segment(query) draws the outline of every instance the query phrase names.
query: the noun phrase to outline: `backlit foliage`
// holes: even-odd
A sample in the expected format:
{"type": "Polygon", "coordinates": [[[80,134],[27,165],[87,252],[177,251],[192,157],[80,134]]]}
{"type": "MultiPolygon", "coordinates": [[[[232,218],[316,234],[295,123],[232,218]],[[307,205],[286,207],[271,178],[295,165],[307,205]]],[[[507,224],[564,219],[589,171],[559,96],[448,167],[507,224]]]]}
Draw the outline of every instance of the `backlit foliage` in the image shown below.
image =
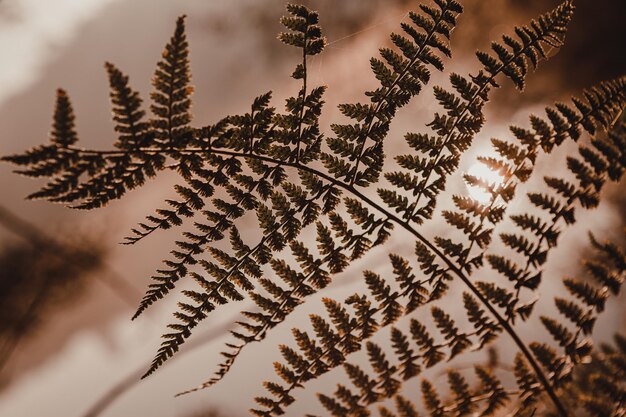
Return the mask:
{"type": "Polygon", "coordinates": [[[529,73],[563,44],[575,5],[569,0],[492,43],[490,52],[476,52],[478,70],[471,74],[449,73],[450,87],[428,86],[434,72],[442,72],[452,55],[450,40],[464,9],[458,0],[434,0],[432,5],[420,4],[391,36],[391,45],[370,61],[376,82],[363,101],[338,105],[345,121],[322,130],[319,121],[324,103],[325,86],[312,86],[307,73],[310,58],[323,52],[326,43],[316,13],[303,6],[288,5],[279,40],[297,50],[300,59],[291,76],[299,86],[296,96],[286,98],[283,111],[273,106],[271,91],[254,99],[246,113],[227,116],[207,126],[191,126],[191,79],[184,17],[179,18],[152,80],[151,117],[147,118],[140,98],[121,71],[107,62],[117,140],[112,151],[80,148],[68,94],[59,89],[50,143],[3,159],[19,166],[18,174],[49,179],[41,190],[30,195],[84,210],[102,206],[169,168],[181,176],[173,197],[135,228],[125,242],[133,245],[159,230],[180,226],[188,218],[194,219],[156,273],[133,318],[170,293],[182,279],[193,279],[198,286],[185,291],[146,377],[156,371],[191,336],[194,328],[222,305],[251,298],[256,308],[242,312],[213,377],[191,392],[222,381],[248,346],[260,341],[312,295],[330,285],[334,277],[374,247],[385,244],[392,232],[411,237],[414,256],[389,253],[389,273],[364,271],[362,290],[344,300],[323,299],[324,310],[310,315],[311,328],[293,328],[293,340],[280,345],[283,360],[274,364],[278,379],[265,382],[267,393],[257,398],[256,416],[283,415],[307,383],[341,366],[350,382],[318,395],[322,405],[333,416],[369,416],[375,404],[393,398],[378,410],[381,416],[454,415],[491,415],[508,409],[521,416],[552,410],[561,415],[574,415],[580,405],[561,398],[571,389],[579,365],[598,362],[589,381],[607,400],[585,397],[583,408],[593,415],[618,415],[624,406],[624,388],[619,376],[600,372],[618,352],[607,348],[596,354],[588,337],[608,298],[619,293],[626,267],[624,251],[616,245],[591,239],[600,257],[584,264],[595,282],[567,278],[554,302],[559,315],[537,317],[551,343],[522,339],[516,326],[533,318],[545,264],[563,229],[576,221],[576,211],[597,207],[605,183],[619,181],[626,166],[626,125],[621,114],[626,104],[626,78],[603,82],[567,102],[557,102],[541,116],[530,116],[529,127],[510,127],[511,137],[491,139],[494,157],[479,156],[478,161],[503,178],[499,185],[466,173],[462,180],[485,191],[490,199],[484,203],[460,194],[449,197],[442,193],[484,125],[490,94],[508,79],[521,91],[529,73]],[[474,351],[481,351],[501,337],[510,339],[518,351],[506,377],[487,366],[476,366],[473,375],[461,369],[447,370],[448,395],[426,377],[421,382],[422,405],[413,400],[417,393],[403,393],[404,382],[421,376],[422,371],[474,351]],[[425,128],[404,134],[407,150],[395,157],[392,170],[385,165],[385,147],[395,115],[417,95],[432,92],[440,107],[425,128]],[[576,151],[566,159],[567,177],[544,177],[544,185],[519,197],[516,189],[531,178],[537,162],[566,141],[576,142],[576,151]],[[442,300],[452,285],[462,289],[460,299],[466,318],[462,318],[442,300]],[[437,220],[450,231],[430,239],[422,227],[437,220]],[[507,209],[515,198],[527,198],[530,206],[518,213],[507,209]],[[257,233],[240,229],[245,216],[257,217],[257,233]],[[370,366],[350,362],[350,354],[364,350],[370,366]],[[373,335],[387,326],[390,334],[388,344],[373,335]],[[304,238],[305,230],[316,235],[315,244],[304,238]],[[495,230],[505,219],[512,227],[495,230]]]}

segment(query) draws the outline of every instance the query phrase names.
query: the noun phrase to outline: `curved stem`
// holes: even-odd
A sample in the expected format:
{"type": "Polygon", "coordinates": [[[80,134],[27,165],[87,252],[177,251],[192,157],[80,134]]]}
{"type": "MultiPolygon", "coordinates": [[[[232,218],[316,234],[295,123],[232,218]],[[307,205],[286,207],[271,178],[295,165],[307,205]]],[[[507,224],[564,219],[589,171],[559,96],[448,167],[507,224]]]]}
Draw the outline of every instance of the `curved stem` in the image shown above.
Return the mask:
{"type": "MultiPolygon", "coordinates": [[[[552,386],[546,376],[526,345],[521,339],[510,324],[482,294],[465,273],[458,268],[451,260],[410,224],[384,208],[351,185],[338,180],[330,175],[309,166],[294,162],[281,161],[264,155],[250,154],[227,150],[223,150],[212,148],[210,152],[218,154],[244,158],[256,159],[273,164],[279,164],[299,170],[308,172],[331,183],[335,186],[346,190],[406,230],[427,247],[439,258],[443,261],[446,265],[468,288],[473,294],[489,311],[503,329],[507,332],[533,369],[542,385],[561,415],[567,417],[568,414],[558,398],[552,386]]],[[[113,155],[123,153],[125,151],[93,151],[72,147],[73,150],[89,154],[94,153],[105,155],[113,155]]],[[[176,151],[182,153],[188,152],[195,153],[209,152],[206,148],[189,148],[176,151]]],[[[145,153],[164,152],[164,149],[152,149],[148,148],[140,150],[145,153]]]]}

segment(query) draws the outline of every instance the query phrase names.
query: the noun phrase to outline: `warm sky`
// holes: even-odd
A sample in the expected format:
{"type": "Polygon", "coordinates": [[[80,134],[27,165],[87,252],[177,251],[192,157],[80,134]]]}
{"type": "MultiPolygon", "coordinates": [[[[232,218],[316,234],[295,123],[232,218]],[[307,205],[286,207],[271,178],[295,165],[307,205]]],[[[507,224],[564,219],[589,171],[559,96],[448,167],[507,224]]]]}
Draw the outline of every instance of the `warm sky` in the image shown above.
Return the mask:
{"type": "MultiPolygon", "coordinates": [[[[132,83],[147,97],[150,76],[178,15],[186,13],[192,53],[192,69],[197,93],[193,112],[199,123],[208,123],[226,114],[246,109],[251,98],[272,88],[278,98],[293,92],[293,84],[285,83],[294,63],[291,56],[275,44],[276,18],[282,11],[282,1],[266,0],[265,8],[252,0],[229,1],[175,0],[0,0],[0,48],[3,52],[3,64],[0,68],[0,154],[17,152],[46,140],[56,87],[66,88],[74,101],[79,132],[87,146],[108,147],[113,133],[109,115],[106,79],[102,64],[108,59],[130,74],[132,83]]],[[[96,279],[79,299],[55,310],[36,335],[24,341],[6,370],[9,383],[0,390],[0,417],[80,417],[109,389],[149,361],[158,344],[160,333],[168,321],[176,299],[170,297],[146,317],[130,323],[130,307],[96,279]]],[[[206,380],[214,368],[224,337],[191,352],[124,394],[103,416],[112,417],[184,417],[197,410],[218,407],[229,416],[246,415],[242,407],[249,408],[253,396],[261,393],[261,379],[271,376],[271,361],[277,358],[277,344],[284,340],[288,327],[303,321],[308,311],[300,310],[283,331],[272,333],[263,346],[252,348],[225,382],[212,391],[173,400],[172,394],[206,380]]],[[[112,252],[106,262],[142,292],[159,260],[168,253],[176,233],[164,233],[139,247],[116,246],[126,232],[170,195],[174,178],[166,176],[99,212],[78,213],[42,202],[24,202],[22,197],[35,189],[34,182],[12,175],[8,166],[0,165],[2,204],[49,233],[93,229],[112,252]]],[[[362,91],[372,87],[367,61],[410,7],[393,1],[393,7],[381,10],[382,1],[371,0],[368,11],[358,5],[358,0],[347,0],[332,18],[329,51],[313,63],[312,82],[329,84],[328,109],[341,102],[360,99],[362,91]]],[[[492,111],[498,122],[487,126],[485,136],[505,134],[507,122],[524,123],[529,112],[540,111],[544,100],[560,99],[578,88],[579,78],[555,77],[581,53],[574,48],[557,57],[555,64],[546,64],[546,72],[520,101],[508,88],[498,98],[503,103],[492,111]]],[[[481,26],[469,20],[456,45],[485,46],[487,40],[525,19],[525,14],[543,10],[543,6],[522,10],[508,4],[490,8],[481,3],[467,1],[484,22],[481,26]]],[[[605,233],[624,214],[621,207],[607,204],[581,222],[585,224],[569,233],[568,248],[577,251],[585,244],[579,237],[590,227],[605,233]]],[[[426,98],[418,100],[401,114],[394,132],[399,136],[435,108],[426,98]]],[[[332,287],[323,295],[341,298],[354,291],[364,262],[342,277],[345,284],[332,287]]],[[[223,334],[222,324],[233,320],[237,310],[230,308],[198,330],[196,336],[223,334]]],[[[583,82],[615,74],[623,63],[597,69],[581,66],[583,82]]],[[[557,255],[551,267],[554,274],[575,273],[576,266],[557,255]]],[[[308,413],[317,407],[311,391],[292,409],[308,413]]],[[[449,69],[466,72],[473,58],[468,50],[449,69]]],[[[617,327],[621,312],[610,309],[604,330],[607,334],[617,327]]],[[[332,15],[332,0],[310,1],[332,15]]],[[[5,231],[0,231],[0,244],[20,241],[5,231]]],[[[371,256],[368,267],[383,257],[392,246],[371,256]]],[[[329,111],[324,121],[337,121],[337,112],[329,111]]],[[[573,39],[584,39],[582,22],[573,39]]],[[[316,384],[327,391],[330,378],[316,384]]],[[[311,302],[310,309],[320,308],[319,300],[311,302]]],[[[465,170],[473,164],[467,160],[465,170]]]]}

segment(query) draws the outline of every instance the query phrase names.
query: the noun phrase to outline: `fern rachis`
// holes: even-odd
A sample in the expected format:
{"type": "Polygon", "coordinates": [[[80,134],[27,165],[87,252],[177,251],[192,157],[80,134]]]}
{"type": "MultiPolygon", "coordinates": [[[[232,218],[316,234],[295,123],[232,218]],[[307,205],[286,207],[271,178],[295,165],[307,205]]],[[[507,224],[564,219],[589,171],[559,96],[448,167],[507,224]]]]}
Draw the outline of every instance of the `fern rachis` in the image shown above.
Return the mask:
{"type": "Polygon", "coordinates": [[[183,16],[179,19],[153,79],[152,118],[144,122],[140,96],[129,87],[127,77],[111,64],[107,64],[118,141],[111,151],[78,148],[68,94],[59,89],[51,144],[3,159],[23,167],[23,175],[51,177],[49,184],[30,197],[62,202],[84,209],[100,207],[168,167],[175,169],[183,181],[175,187],[179,198],[141,224],[125,242],[134,245],[155,231],[180,225],[185,217],[195,217],[194,232],[185,232],[163,268],[158,270],[133,319],[173,289],[179,280],[191,275],[201,290],[185,290],[175,319],[145,377],[171,357],[192,333],[193,329],[220,305],[250,297],[258,310],[246,313],[216,374],[199,388],[209,387],[224,377],[247,345],[260,341],[310,295],[324,289],[334,277],[371,248],[385,243],[394,227],[414,237],[418,267],[395,254],[390,254],[395,283],[367,270],[364,275],[368,291],[341,302],[323,299],[330,321],[317,314],[311,318],[315,335],[293,330],[300,353],[284,344],[281,349],[285,362],[275,369],[285,384],[265,383],[272,397],[257,397],[259,416],[279,415],[294,401],[293,390],[342,364],[360,395],[341,385],[334,396],[319,395],[323,405],[334,415],[367,415],[369,405],[394,396],[401,415],[413,415],[414,405],[399,393],[403,381],[417,376],[422,369],[456,357],[474,345],[479,351],[505,333],[512,339],[520,352],[514,363],[518,389],[506,390],[497,377],[481,366],[475,372],[483,387],[473,394],[464,376],[455,370],[447,373],[454,398],[451,405],[443,405],[428,380],[421,385],[431,414],[471,412],[479,402],[488,402],[484,413],[493,413],[516,395],[525,406],[536,393],[546,393],[560,415],[569,415],[558,394],[569,368],[589,355],[589,347],[578,338],[590,331],[607,291],[617,292],[622,281],[621,263],[611,273],[591,262],[590,271],[605,286],[598,290],[567,280],[568,292],[583,299],[587,308],[557,296],[557,309],[578,328],[572,333],[553,318],[541,317],[542,324],[566,353],[561,357],[546,344],[526,343],[515,330],[515,319],[529,320],[534,304],[521,298],[536,291],[549,250],[557,244],[559,221],[574,223],[574,204],[593,209],[606,180],[618,181],[626,164],[621,114],[626,103],[626,79],[605,82],[573,101],[574,107],[560,103],[546,110],[547,120],[531,116],[531,129],[511,127],[515,141],[491,140],[498,158],[479,158],[489,169],[500,172],[505,180],[497,187],[466,174],[465,182],[484,189],[491,198],[484,204],[460,195],[453,196],[452,209],[441,211],[446,223],[464,236],[462,240],[426,237],[420,225],[431,220],[446,182],[486,121],[482,110],[499,78],[509,78],[521,91],[529,68],[550,57],[545,48],[560,48],[575,7],[570,0],[491,45],[496,56],[477,52],[481,71],[468,77],[451,73],[452,92],[434,86],[434,98],[445,110],[428,125],[434,134],[409,133],[404,137],[411,151],[396,158],[398,170],[385,172],[383,147],[393,118],[429,82],[431,68],[444,72],[443,57],[451,58],[449,40],[463,7],[455,0],[436,0],[433,6],[422,5],[402,26],[405,35],[391,34],[395,49],[383,48],[370,65],[381,87],[367,93],[369,103],[341,104],[338,109],[352,122],[330,126],[333,134],[325,139],[319,124],[325,87],[310,87],[307,74],[307,58],[322,52],[325,45],[317,14],[302,6],[288,5],[279,40],[301,50],[302,59],[291,76],[302,85],[297,95],[287,99],[284,114],[270,106],[271,92],[255,98],[248,113],[230,116],[200,129],[191,127],[191,77],[183,16]],[[568,158],[568,167],[578,182],[546,177],[546,186],[554,194],[528,193],[531,204],[547,212],[549,221],[526,214],[510,216],[523,232],[500,234],[503,244],[526,259],[520,268],[510,257],[491,253],[492,234],[504,217],[518,185],[530,178],[539,152],[549,153],[566,139],[579,140],[583,129],[594,138],[589,145],[581,143],[578,155],[568,158]],[[394,323],[430,303],[434,326],[431,330],[411,317],[410,336],[393,327],[390,341],[402,365],[392,366],[373,336],[381,328],[394,323]],[[464,285],[463,302],[472,331],[464,331],[438,302],[454,279],[464,285]],[[261,237],[254,243],[245,243],[237,223],[248,212],[256,213],[261,237]],[[347,361],[347,356],[365,346],[375,377],[347,361]],[[485,262],[513,286],[473,279],[485,262]],[[315,227],[317,251],[301,239],[302,230],[315,227]],[[363,189],[372,184],[381,185],[375,198],[363,189]],[[221,241],[230,243],[230,253],[215,244],[221,241]],[[610,131],[606,139],[598,136],[599,128],[610,131]]]}

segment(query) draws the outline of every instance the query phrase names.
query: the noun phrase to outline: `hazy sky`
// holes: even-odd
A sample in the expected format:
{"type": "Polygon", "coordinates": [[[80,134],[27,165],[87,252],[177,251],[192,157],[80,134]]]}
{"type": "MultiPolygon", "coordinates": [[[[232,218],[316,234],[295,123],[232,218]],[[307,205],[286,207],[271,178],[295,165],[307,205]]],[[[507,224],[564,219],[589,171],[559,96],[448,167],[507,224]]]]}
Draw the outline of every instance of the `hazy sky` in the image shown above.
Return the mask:
{"type": "Polygon", "coordinates": [[[3,61],[11,65],[5,64],[0,72],[0,104],[13,95],[18,93],[29,87],[41,74],[49,61],[55,57],[59,50],[67,45],[79,31],[105,7],[119,0],[58,0],[52,1],[30,0],[3,0],[0,4],[0,48],[3,52],[3,61]]]}
{"type": "MultiPolygon", "coordinates": [[[[247,10],[256,0],[0,0],[0,47],[3,52],[3,64],[0,68],[0,154],[19,151],[44,141],[49,127],[55,88],[67,87],[76,107],[78,128],[85,144],[97,147],[109,147],[113,136],[103,62],[110,59],[131,75],[131,82],[146,98],[154,66],[179,14],[189,13],[188,30],[191,46],[193,78],[197,93],[193,111],[198,124],[208,123],[228,113],[248,108],[251,98],[270,89],[276,91],[276,106],[295,86],[286,81],[294,63],[288,52],[266,46],[275,44],[276,17],[282,12],[282,0],[266,0],[267,6],[247,10]]],[[[83,298],[62,311],[17,353],[13,367],[16,374],[12,385],[0,392],[0,417],[78,417],[115,383],[151,359],[177,299],[172,296],[158,305],[152,313],[133,323],[128,320],[131,310],[104,286],[95,283],[83,298]]],[[[289,327],[302,322],[310,310],[300,308],[291,321],[270,335],[263,346],[252,347],[229,378],[214,390],[174,400],[171,395],[205,380],[214,369],[224,338],[174,362],[124,395],[104,416],[113,417],[181,417],[192,411],[216,405],[227,410],[228,417],[252,405],[251,398],[262,393],[261,380],[271,376],[272,361],[278,358],[276,346],[287,337],[289,327]]],[[[161,233],[138,247],[121,247],[116,244],[127,231],[171,194],[172,177],[165,176],[103,210],[91,213],[77,213],[46,203],[21,201],[37,184],[10,174],[10,166],[0,164],[0,185],[6,205],[48,231],[64,227],[77,230],[88,223],[102,232],[102,240],[112,248],[109,263],[143,290],[158,262],[170,249],[177,232],[161,233]]],[[[332,44],[312,65],[313,82],[329,84],[327,123],[340,119],[334,108],[340,102],[362,99],[362,91],[373,87],[368,61],[409,8],[405,5],[379,12],[366,23],[350,21],[357,29],[347,33],[339,23],[361,0],[347,0],[330,37],[332,44]]],[[[474,26],[467,20],[457,44],[486,39],[512,25],[496,23],[502,17],[518,23],[520,16],[510,16],[512,7],[493,7],[481,0],[470,8],[489,24],[474,26]]],[[[508,87],[503,90],[502,107],[510,110],[506,123],[494,123],[486,127],[479,150],[492,135],[506,135],[507,123],[525,124],[528,112],[541,112],[534,90],[520,99],[508,87]]],[[[391,131],[397,141],[405,131],[417,129],[435,109],[429,96],[423,95],[404,110],[391,131]]],[[[583,217],[580,227],[568,233],[569,248],[578,249],[585,243],[579,239],[590,226],[603,233],[619,217],[620,209],[604,204],[593,216],[583,217]]],[[[342,298],[353,291],[364,266],[375,268],[394,246],[373,253],[368,264],[362,262],[340,277],[350,282],[344,287],[332,287],[322,295],[342,298]]],[[[231,320],[240,305],[234,305],[209,324],[201,327],[196,337],[231,320]]],[[[567,81],[536,78],[551,101],[567,81]]],[[[578,268],[569,258],[556,256],[552,268],[556,275],[578,268]]],[[[447,68],[456,71],[467,71],[469,59],[474,59],[470,52],[455,54],[463,58],[447,68]]],[[[313,411],[313,388],[292,410],[313,411]]],[[[336,0],[318,0],[318,4],[331,14],[336,0]]],[[[317,382],[317,387],[327,392],[333,378],[317,382]]],[[[320,308],[319,297],[314,297],[308,308],[320,308]]],[[[547,73],[559,71],[560,67],[546,63],[547,73]]],[[[613,319],[605,331],[617,327],[613,319]]],[[[434,82],[445,82],[441,76],[435,75],[434,82]]],[[[612,309],[609,317],[621,317],[612,309]]],[[[474,161],[464,161],[465,169],[474,161]]],[[[548,281],[543,291],[551,291],[548,281]]]]}

